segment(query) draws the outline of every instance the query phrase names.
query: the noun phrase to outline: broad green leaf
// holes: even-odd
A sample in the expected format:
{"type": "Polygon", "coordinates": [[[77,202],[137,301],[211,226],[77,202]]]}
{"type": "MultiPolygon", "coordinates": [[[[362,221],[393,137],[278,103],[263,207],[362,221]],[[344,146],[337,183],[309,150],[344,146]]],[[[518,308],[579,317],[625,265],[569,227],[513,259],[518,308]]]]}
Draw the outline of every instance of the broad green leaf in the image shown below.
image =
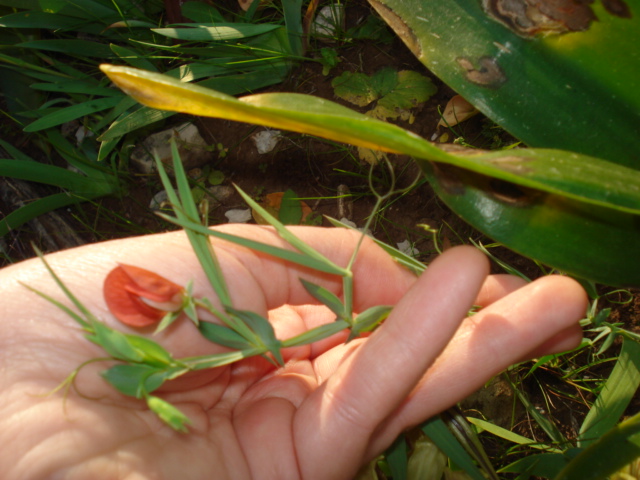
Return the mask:
{"type": "Polygon", "coordinates": [[[490,118],[530,146],[563,149],[594,156],[640,169],[637,127],[640,123],[640,64],[635,47],[640,44],[640,4],[635,0],[614,2],[621,9],[616,13],[605,9],[606,2],[549,2],[527,3],[527,8],[517,9],[521,2],[464,0],[368,0],[426,67],[490,118]],[[545,25],[558,27],[557,31],[544,31],[545,25]],[[517,30],[530,26],[530,34],[517,30]]]}
{"type": "Polygon", "coordinates": [[[187,18],[195,22],[202,23],[217,23],[224,22],[224,18],[216,8],[211,5],[198,1],[188,1],[183,3],[182,8],[182,15],[187,18]]]}
{"type": "MultiPolygon", "coordinates": [[[[385,458],[392,475],[393,480],[407,480],[408,461],[407,460],[408,450],[404,434],[401,434],[385,452],[385,458]]],[[[426,477],[412,477],[418,479],[419,478],[423,479],[426,477]]],[[[439,478],[434,480],[439,480],[439,478]]]]}
{"type": "MultiPolygon", "coordinates": [[[[523,478],[530,478],[533,476],[549,479],[553,478],[571,461],[571,455],[560,453],[541,453],[539,454],[531,455],[516,461],[499,470],[500,473],[519,473],[523,474],[523,478]]],[[[574,455],[579,451],[577,450],[570,452],[574,455]]]]}
{"type": "Polygon", "coordinates": [[[556,476],[553,480],[598,480],[606,478],[632,461],[640,457],[640,445],[637,441],[640,430],[640,414],[637,414],[610,430],[594,443],[592,443],[579,454],[556,476]]]}
{"type": "Polygon", "coordinates": [[[440,167],[423,161],[421,165],[435,191],[449,207],[474,227],[517,252],[579,277],[610,285],[628,286],[640,284],[640,269],[633,259],[640,258],[640,214],[631,215],[613,209],[579,202],[566,197],[523,187],[458,169],[440,167]]]}
{"type": "Polygon", "coordinates": [[[580,277],[614,285],[640,285],[640,272],[628,258],[639,258],[640,172],[591,157],[562,151],[522,149],[486,152],[451,146],[444,150],[399,127],[378,121],[322,99],[296,94],[261,94],[237,99],[193,85],[188,85],[160,75],[128,68],[102,65],[102,69],[114,82],[139,101],[156,108],[254,123],[311,134],[368,148],[408,154],[414,156],[438,193],[459,214],[476,228],[520,253],[580,277]],[[437,171],[426,159],[459,167],[466,170],[438,167],[437,171]],[[612,245],[604,254],[602,245],[612,245]]]}
{"type": "Polygon", "coordinates": [[[212,26],[198,25],[193,25],[193,28],[158,28],[152,29],[155,33],[172,38],[191,41],[222,41],[237,40],[263,34],[280,28],[280,25],[258,24],[217,24],[212,26]]]}
{"type": "Polygon", "coordinates": [[[401,128],[357,113],[347,108],[320,98],[297,94],[263,94],[247,96],[238,99],[194,85],[182,83],[162,75],[130,68],[102,65],[101,69],[124,91],[145,105],[155,108],[253,123],[310,134],[371,149],[411,155],[417,158],[447,163],[508,181],[596,204],[605,205],[640,214],[640,172],[618,166],[593,158],[551,150],[531,150],[527,149],[491,152],[455,148],[448,152],[401,128]],[[602,189],[603,181],[607,182],[608,189],[602,189]]]}
{"type": "MultiPolygon", "coordinates": [[[[303,0],[283,0],[282,4],[286,28],[282,29],[281,32],[286,33],[286,39],[282,39],[280,43],[282,49],[296,56],[300,56],[304,55],[304,48],[303,41],[306,33],[303,26],[303,21],[304,13],[302,10],[303,0]]],[[[260,5],[259,1],[253,4],[249,11],[255,12],[260,5]]]]}
{"type": "Polygon", "coordinates": [[[640,385],[640,344],[632,340],[624,339],[622,349],[615,366],[598,397],[591,408],[580,429],[578,446],[587,447],[599,439],[610,429],[616,425],[625,411],[640,385]]]}
{"type": "Polygon", "coordinates": [[[358,106],[363,107],[378,99],[380,95],[372,83],[371,77],[363,73],[354,73],[349,71],[345,71],[340,75],[332,80],[332,85],[334,89],[334,94],[340,98],[358,106]]]}

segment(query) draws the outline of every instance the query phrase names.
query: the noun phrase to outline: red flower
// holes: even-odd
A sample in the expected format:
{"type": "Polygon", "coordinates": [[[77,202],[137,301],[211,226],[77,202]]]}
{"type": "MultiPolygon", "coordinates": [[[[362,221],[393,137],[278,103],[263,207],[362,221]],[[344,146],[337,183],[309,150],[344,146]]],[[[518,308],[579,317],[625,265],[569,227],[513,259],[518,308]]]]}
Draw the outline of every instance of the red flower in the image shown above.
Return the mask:
{"type": "Polygon", "coordinates": [[[105,279],[103,287],[103,296],[110,311],[120,322],[133,327],[145,327],[159,322],[168,312],[177,310],[182,304],[181,299],[184,289],[178,285],[150,271],[134,266],[121,264],[109,273],[105,279]]]}

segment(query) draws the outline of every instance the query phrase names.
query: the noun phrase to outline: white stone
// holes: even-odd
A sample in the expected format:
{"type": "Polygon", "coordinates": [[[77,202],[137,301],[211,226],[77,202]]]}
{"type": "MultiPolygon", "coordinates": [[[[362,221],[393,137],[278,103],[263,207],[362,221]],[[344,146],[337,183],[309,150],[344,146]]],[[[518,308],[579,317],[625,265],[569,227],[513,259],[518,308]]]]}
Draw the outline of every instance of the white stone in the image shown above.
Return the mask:
{"type": "Polygon", "coordinates": [[[232,209],[225,212],[225,216],[228,220],[229,223],[246,223],[250,221],[252,217],[251,210],[249,209],[232,209]]]}
{"type": "Polygon", "coordinates": [[[255,145],[259,154],[263,154],[271,152],[275,147],[279,141],[281,137],[281,131],[275,130],[265,130],[250,136],[255,145]]]}

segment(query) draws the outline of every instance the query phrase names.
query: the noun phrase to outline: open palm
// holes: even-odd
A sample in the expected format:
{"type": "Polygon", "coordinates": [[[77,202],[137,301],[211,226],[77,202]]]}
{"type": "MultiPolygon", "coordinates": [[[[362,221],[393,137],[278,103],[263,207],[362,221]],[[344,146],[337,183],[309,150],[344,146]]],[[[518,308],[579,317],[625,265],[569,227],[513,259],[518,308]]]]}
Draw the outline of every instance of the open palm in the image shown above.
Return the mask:
{"type": "MultiPolygon", "coordinates": [[[[404,428],[417,424],[456,403],[510,364],[539,354],[573,348],[581,337],[577,322],[586,309],[586,297],[578,284],[564,277],[547,277],[529,284],[510,276],[488,276],[487,261],[471,247],[454,248],[437,259],[419,279],[399,266],[371,242],[365,242],[354,267],[354,305],[357,312],[378,304],[397,305],[388,319],[373,335],[344,344],[347,334],[338,334],[314,345],[285,350],[286,365],[278,370],[261,358],[251,358],[226,367],[204,371],[169,383],[158,395],[173,403],[193,421],[187,434],[168,429],[142,402],[120,395],[98,375],[110,365],[105,361],[87,364],[76,377],[77,390],[50,392],[81,364],[105,354],[85,338],[75,323],[62,312],[27,290],[21,282],[62,300],[62,295],[37,259],[0,270],[0,406],[0,471],[4,480],[67,479],[311,479],[351,478],[362,464],[384,450],[404,428]],[[473,303],[485,307],[471,318],[464,320],[473,303]]],[[[222,242],[215,243],[235,307],[268,315],[279,338],[287,338],[336,318],[324,307],[317,305],[298,281],[302,276],[340,295],[340,280],[222,242]]],[[[101,295],[103,277],[119,262],[149,269],[181,285],[193,279],[196,296],[214,297],[183,234],[172,233],[97,244],[51,255],[47,259],[66,284],[98,318],[115,328],[130,332],[109,314],[101,295]]],[[[301,227],[294,230],[297,235],[339,265],[345,265],[358,239],[354,233],[342,230],[301,227]]],[[[221,348],[203,339],[191,322],[179,321],[154,338],[177,357],[217,353],[221,348]]],[[[282,246],[282,242],[268,227],[226,226],[231,233],[282,246]]]]}

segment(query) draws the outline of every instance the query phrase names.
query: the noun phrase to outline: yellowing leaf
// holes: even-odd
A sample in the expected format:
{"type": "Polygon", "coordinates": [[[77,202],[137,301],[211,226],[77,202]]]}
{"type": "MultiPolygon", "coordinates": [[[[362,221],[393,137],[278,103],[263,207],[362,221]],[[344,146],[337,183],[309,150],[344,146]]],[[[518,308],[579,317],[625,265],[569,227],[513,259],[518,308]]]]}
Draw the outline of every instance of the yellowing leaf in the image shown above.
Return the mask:
{"type": "Polygon", "coordinates": [[[376,92],[369,76],[362,73],[354,73],[346,71],[332,81],[335,95],[340,98],[361,107],[367,106],[372,102],[376,100],[380,95],[376,92]]]}

